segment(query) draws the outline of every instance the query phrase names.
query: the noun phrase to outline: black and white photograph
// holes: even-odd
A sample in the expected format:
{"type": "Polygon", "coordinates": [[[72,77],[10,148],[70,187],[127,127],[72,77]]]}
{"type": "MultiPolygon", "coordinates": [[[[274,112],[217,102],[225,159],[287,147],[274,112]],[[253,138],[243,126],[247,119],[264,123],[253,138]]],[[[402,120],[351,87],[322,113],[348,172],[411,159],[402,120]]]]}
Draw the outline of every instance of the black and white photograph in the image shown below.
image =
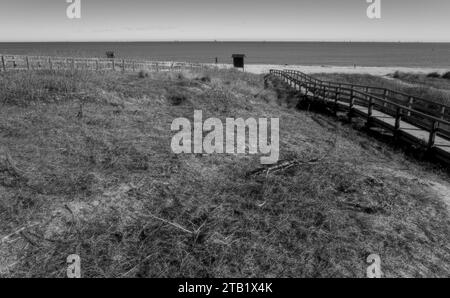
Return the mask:
{"type": "Polygon", "coordinates": [[[182,296],[247,295],[265,296],[280,293],[300,280],[323,279],[450,278],[450,0],[220,0],[0,0],[0,279],[140,279],[164,288],[164,292],[182,296]]]}

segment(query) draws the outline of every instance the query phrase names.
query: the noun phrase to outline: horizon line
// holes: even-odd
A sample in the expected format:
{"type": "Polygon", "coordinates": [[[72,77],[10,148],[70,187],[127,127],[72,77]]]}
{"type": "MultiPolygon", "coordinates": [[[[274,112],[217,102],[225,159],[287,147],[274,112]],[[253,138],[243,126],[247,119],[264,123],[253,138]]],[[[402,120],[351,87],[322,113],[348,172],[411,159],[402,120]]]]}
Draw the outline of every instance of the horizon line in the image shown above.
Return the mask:
{"type": "Polygon", "coordinates": [[[150,42],[170,42],[174,43],[181,42],[265,42],[269,43],[280,42],[312,42],[335,43],[450,43],[450,41],[424,41],[404,40],[406,41],[398,40],[332,40],[252,40],[250,39],[246,40],[232,39],[228,40],[202,39],[183,40],[173,39],[168,40],[55,40],[33,41],[28,41],[24,40],[18,41],[0,41],[0,43],[91,43],[89,42],[96,43],[94,42],[103,43],[136,43],[143,42],[141,43],[150,42]]]}

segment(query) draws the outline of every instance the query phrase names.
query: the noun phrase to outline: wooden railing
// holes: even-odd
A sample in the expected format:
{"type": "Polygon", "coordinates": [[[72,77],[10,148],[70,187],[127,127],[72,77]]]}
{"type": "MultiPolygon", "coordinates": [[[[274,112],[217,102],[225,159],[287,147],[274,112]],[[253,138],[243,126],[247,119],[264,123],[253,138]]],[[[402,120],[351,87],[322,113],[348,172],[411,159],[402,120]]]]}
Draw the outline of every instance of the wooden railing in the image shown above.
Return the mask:
{"type": "Polygon", "coordinates": [[[450,106],[433,102],[429,100],[419,98],[399,92],[387,89],[371,86],[340,83],[325,81],[318,79],[298,71],[290,70],[270,70],[270,74],[282,78],[294,88],[310,94],[317,99],[321,99],[333,102],[337,110],[339,104],[345,103],[349,112],[349,117],[357,111],[353,108],[356,105],[368,108],[365,113],[368,122],[373,121],[373,111],[377,110],[394,118],[395,119],[394,132],[400,130],[400,122],[403,121],[431,133],[427,145],[429,149],[435,146],[436,135],[450,141],[450,106]],[[399,96],[402,96],[408,100],[400,100],[399,96]]]}
{"type": "Polygon", "coordinates": [[[99,70],[132,71],[146,70],[157,71],[178,71],[188,69],[204,69],[214,67],[208,64],[179,62],[154,61],[108,58],[89,58],[67,57],[35,56],[11,55],[1,55],[0,62],[0,71],[19,70],[61,70],[74,69],[99,70]]]}

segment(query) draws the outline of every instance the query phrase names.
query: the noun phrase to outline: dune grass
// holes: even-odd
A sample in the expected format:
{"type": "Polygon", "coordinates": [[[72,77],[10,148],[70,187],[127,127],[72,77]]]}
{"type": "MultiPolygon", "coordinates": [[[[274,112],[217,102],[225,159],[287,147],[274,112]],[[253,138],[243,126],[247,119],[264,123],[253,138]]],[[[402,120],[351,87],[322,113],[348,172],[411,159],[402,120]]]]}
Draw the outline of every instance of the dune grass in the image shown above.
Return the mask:
{"type": "Polygon", "coordinates": [[[443,79],[450,80],[450,71],[448,72],[447,72],[441,75],[443,76],[441,76],[443,79]]]}
{"type": "Polygon", "coordinates": [[[295,96],[278,84],[264,90],[262,76],[233,71],[131,74],[82,72],[0,73],[0,277],[64,277],[66,273],[66,257],[71,254],[81,255],[83,277],[365,277],[367,255],[375,253],[381,255],[383,275],[387,277],[445,277],[450,273],[450,219],[442,195],[434,187],[439,184],[446,189],[448,176],[430,165],[417,164],[392,148],[327,117],[295,110],[295,96]],[[247,176],[249,172],[260,167],[258,155],[176,155],[171,152],[171,122],[178,117],[193,118],[194,109],[202,109],[204,118],[249,117],[280,117],[281,159],[299,158],[307,160],[329,154],[322,162],[267,175],[247,176]]]}
{"type": "Polygon", "coordinates": [[[444,73],[442,75],[438,73],[430,73],[426,74],[414,73],[407,73],[397,72],[393,77],[407,83],[420,85],[432,87],[437,89],[450,90],[450,72],[444,73]]]}

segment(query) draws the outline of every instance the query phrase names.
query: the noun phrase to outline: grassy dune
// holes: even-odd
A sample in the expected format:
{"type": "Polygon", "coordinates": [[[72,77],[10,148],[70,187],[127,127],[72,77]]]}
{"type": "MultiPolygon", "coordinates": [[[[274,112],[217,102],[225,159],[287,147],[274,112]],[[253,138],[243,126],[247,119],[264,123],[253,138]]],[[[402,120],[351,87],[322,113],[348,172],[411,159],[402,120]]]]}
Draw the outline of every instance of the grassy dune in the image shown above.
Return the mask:
{"type": "Polygon", "coordinates": [[[294,110],[295,100],[279,86],[264,90],[261,76],[232,71],[219,71],[206,73],[147,73],[135,74],[72,72],[0,73],[0,277],[64,277],[66,273],[66,257],[71,254],[81,255],[83,277],[365,277],[367,265],[364,259],[375,252],[381,256],[383,274],[387,277],[445,277],[450,273],[450,222],[448,208],[444,201],[449,195],[448,175],[429,165],[411,161],[402,153],[331,118],[294,110]],[[258,155],[176,155],[171,152],[171,123],[177,116],[192,119],[195,108],[203,111],[204,118],[249,117],[280,117],[280,150],[282,159],[299,158],[307,160],[328,155],[323,161],[267,175],[247,176],[249,172],[260,167],[258,155]]]}
{"type": "Polygon", "coordinates": [[[407,83],[415,84],[427,87],[432,87],[437,89],[441,89],[450,91],[450,71],[440,76],[435,73],[423,74],[407,73],[397,72],[392,75],[393,79],[394,78],[407,83]]]}

